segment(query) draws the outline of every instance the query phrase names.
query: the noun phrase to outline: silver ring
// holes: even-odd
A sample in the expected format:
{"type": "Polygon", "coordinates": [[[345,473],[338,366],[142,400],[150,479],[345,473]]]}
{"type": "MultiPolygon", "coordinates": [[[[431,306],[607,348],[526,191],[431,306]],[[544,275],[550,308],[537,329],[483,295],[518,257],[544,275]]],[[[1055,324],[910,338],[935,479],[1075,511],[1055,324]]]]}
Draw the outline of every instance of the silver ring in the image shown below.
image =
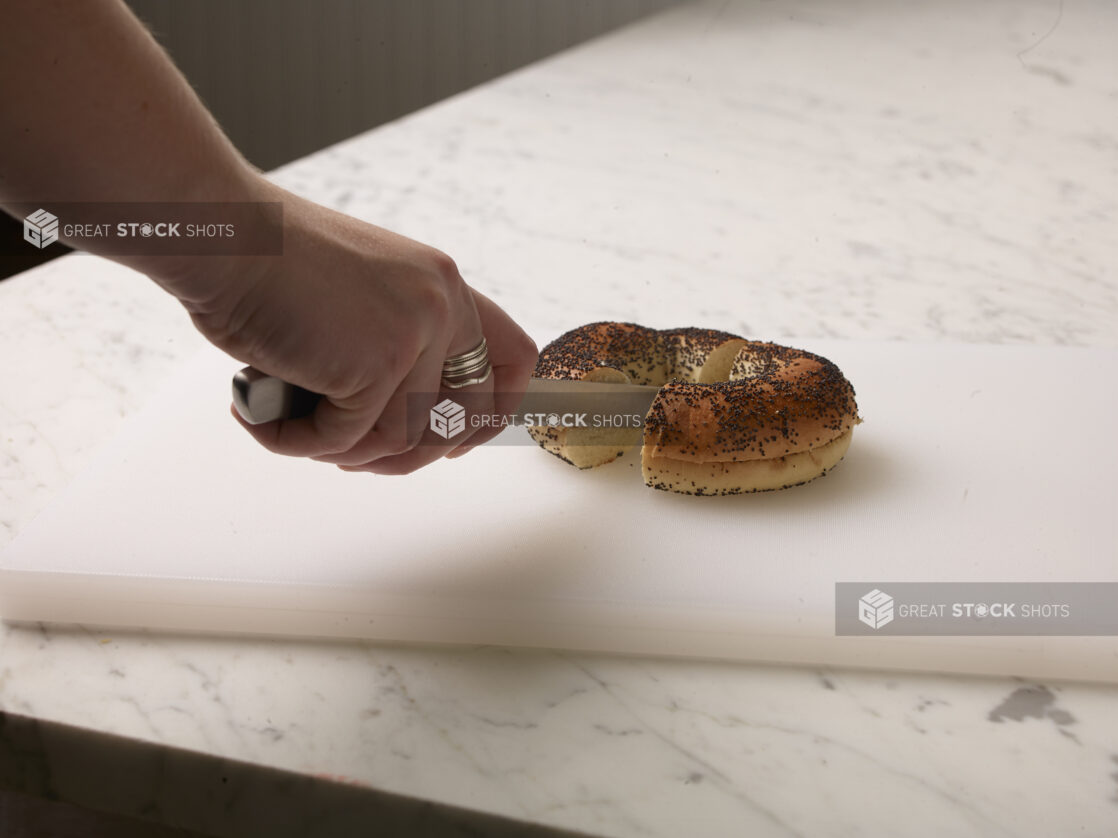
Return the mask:
{"type": "Polygon", "coordinates": [[[487,344],[484,336],[478,346],[468,352],[447,358],[442,365],[442,370],[444,374],[450,375],[459,373],[463,370],[475,370],[483,368],[488,361],[487,344]]]}
{"type": "Polygon", "coordinates": [[[457,378],[452,381],[445,377],[442,380],[443,385],[450,389],[458,389],[473,385],[482,383],[488,380],[492,372],[492,366],[486,361],[484,369],[486,370],[483,375],[479,377],[460,379],[457,378]]]}
{"type": "Polygon", "coordinates": [[[489,361],[486,341],[484,336],[478,346],[468,352],[447,358],[442,365],[442,381],[445,386],[451,389],[457,389],[487,381],[493,371],[489,361]]]}

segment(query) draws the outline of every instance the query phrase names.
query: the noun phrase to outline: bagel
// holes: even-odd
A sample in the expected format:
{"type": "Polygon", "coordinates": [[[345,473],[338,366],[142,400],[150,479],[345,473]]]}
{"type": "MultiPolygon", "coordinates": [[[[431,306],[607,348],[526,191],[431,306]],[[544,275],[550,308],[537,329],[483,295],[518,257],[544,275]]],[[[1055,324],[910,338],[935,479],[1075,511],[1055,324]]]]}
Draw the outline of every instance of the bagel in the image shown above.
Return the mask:
{"type": "Polygon", "coordinates": [[[722,495],[782,489],[808,482],[826,473],[841,460],[850,445],[853,427],[860,422],[853,388],[833,362],[812,353],[771,343],[748,340],[726,332],[692,328],[657,330],[629,323],[597,322],[569,331],[542,349],[534,376],[541,378],[653,385],[660,387],[641,428],[598,428],[530,426],[527,431],[547,451],[582,469],[606,464],[640,442],[644,482],[652,488],[690,495],[722,495]]]}

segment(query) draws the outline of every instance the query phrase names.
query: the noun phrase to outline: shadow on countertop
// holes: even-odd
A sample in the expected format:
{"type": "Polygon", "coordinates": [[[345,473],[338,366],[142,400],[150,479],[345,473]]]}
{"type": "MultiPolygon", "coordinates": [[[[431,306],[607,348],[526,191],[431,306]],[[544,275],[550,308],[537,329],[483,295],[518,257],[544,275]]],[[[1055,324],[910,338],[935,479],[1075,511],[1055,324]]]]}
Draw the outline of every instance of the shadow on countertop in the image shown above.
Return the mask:
{"type": "Polygon", "coordinates": [[[585,838],[584,834],[542,826],[378,790],[347,779],[300,774],[0,711],[0,834],[7,838],[233,838],[261,834],[271,838],[362,838],[371,834],[428,838],[482,836],[496,838],[585,838]]]}

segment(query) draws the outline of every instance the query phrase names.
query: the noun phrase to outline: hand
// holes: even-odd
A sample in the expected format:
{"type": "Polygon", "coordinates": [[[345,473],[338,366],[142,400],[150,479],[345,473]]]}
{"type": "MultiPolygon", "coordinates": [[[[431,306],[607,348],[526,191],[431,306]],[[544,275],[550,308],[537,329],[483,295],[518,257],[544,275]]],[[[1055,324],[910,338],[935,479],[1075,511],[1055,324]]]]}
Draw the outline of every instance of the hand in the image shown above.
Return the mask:
{"type": "Polygon", "coordinates": [[[485,336],[494,373],[488,381],[468,388],[483,409],[509,415],[517,406],[537,359],[535,343],[495,303],[466,285],[452,260],[440,251],[306,201],[262,181],[258,200],[284,201],[284,254],[276,257],[235,257],[215,267],[210,259],[187,260],[155,278],[186,304],[198,329],[217,346],[254,367],[326,396],[309,417],[243,427],[270,451],[335,464],[347,471],[407,474],[451,452],[462,453],[496,434],[493,430],[463,432],[452,441],[444,441],[426,429],[430,408],[456,391],[441,389],[441,370],[444,359],[473,350],[485,336]]]}
{"type": "Polygon", "coordinates": [[[475,387],[497,412],[512,412],[537,358],[534,343],[499,307],[466,286],[453,262],[439,251],[298,198],[268,183],[242,159],[164,52],[123,2],[68,3],[62,15],[56,3],[4,3],[4,30],[22,33],[0,48],[0,99],[4,104],[4,130],[0,130],[0,203],[38,202],[40,195],[75,202],[170,201],[281,201],[284,205],[284,256],[272,257],[114,256],[96,240],[81,243],[151,276],[186,306],[199,329],[218,346],[260,370],[326,395],[311,417],[246,428],[271,451],[336,463],[344,468],[392,473],[409,472],[452,450],[462,451],[493,433],[457,435],[453,443],[423,434],[429,407],[437,402],[443,359],[473,350],[485,334],[494,371],[490,381],[475,387]],[[407,412],[407,393],[421,393],[424,409],[407,412]]]}

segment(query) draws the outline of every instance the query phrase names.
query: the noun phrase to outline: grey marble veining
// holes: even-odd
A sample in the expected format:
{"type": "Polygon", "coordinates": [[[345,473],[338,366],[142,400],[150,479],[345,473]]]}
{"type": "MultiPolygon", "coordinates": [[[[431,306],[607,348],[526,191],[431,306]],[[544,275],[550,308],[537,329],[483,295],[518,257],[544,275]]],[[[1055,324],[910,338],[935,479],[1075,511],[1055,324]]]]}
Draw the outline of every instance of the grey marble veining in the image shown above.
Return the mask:
{"type": "MultiPolygon", "coordinates": [[[[725,328],[761,338],[824,337],[1118,346],[1118,54],[1111,48],[1118,10],[1108,2],[997,2],[984,4],[788,3],[701,2],[681,7],[289,165],[273,176],[294,191],[437,246],[454,256],[468,279],[509,309],[541,343],[582,322],[604,318],[725,328]]],[[[1114,835],[1118,830],[1118,694],[1113,687],[643,659],[482,648],[416,648],[4,626],[0,628],[0,711],[37,718],[36,753],[57,794],[80,801],[100,787],[77,767],[82,738],[50,734],[56,723],[124,737],[157,754],[168,780],[154,784],[143,766],[116,776],[118,811],[199,811],[229,829],[220,794],[183,797],[208,785],[182,748],[230,762],[226,783],[248,790],[264,782],[250,764],[369,791],[388,807],[395,795],[596,835],[1114,835]]],[[[176,305],[142,277],[101,260],[72,255],[0,284],[0,545],[14,536],[202,341],[176,305]]]]}

